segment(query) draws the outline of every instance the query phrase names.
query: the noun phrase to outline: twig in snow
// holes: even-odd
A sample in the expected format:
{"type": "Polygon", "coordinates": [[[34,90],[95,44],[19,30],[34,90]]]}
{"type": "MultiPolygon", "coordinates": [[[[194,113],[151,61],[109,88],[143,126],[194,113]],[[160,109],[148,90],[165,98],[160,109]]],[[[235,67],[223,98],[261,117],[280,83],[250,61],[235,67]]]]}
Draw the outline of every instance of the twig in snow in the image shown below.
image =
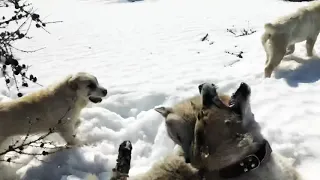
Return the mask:
{"type": "Polygon", "coordinates": [[[227,28],[227,32],[231,33],[232,34],[236,37],[247,36],[252,34],[258,31],[254,30],[253,29],[248,27],[247,29],[244,28],[240,29],[240,33],[237,33],[238,30],[236,28],[232,28],[232,29],[227,28]]]}
{"type": "Polygon", "coordinates": [[[234,55],[239,58],[243,58],[242,53],[243,55],[243,51],[241,51],[237,53],[229,52],[230,51],[225,51],[225,53],[232,55],[234,55]]]}
{"type": "Polygon", "coordinates": [[[208,39],[209,34],[207,33],[202,39],[201,37],[201,41],[209,40],[208,39]]]}

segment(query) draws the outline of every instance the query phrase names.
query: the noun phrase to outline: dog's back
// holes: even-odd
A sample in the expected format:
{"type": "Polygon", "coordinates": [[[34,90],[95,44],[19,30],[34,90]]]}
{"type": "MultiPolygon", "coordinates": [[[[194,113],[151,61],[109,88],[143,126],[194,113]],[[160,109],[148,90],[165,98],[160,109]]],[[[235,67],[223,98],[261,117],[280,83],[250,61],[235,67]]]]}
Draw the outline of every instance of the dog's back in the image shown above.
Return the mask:
{"type": "Polygon", "coordinates": [[[274,34],[289,34],[290,37],[286,38],[291,41],[287,44],[291,44],[303,41],[310,35],[318,34],[320,29],[320,2],[313,2],[308,5],[304,7],[299,8],[298,10],[288,15],[287,15],[280,17],[273,22],[271,23],[266,23],[264,26],[266,32],[264,33],[270,36],[274,34]]]}

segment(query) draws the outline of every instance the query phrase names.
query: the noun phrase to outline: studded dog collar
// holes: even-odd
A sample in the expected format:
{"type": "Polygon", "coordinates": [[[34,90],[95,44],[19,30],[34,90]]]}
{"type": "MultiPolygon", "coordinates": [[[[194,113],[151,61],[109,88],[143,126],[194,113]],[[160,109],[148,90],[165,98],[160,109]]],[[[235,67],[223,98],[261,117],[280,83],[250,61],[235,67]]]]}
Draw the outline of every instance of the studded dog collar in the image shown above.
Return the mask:
{"type": "Polygon", "coordinates": [[[267,140],[264,140],[257,152],[254,153],[247,156],[243,159],[231,165],[219,170],[219,176],[222,178],[234,178],[258,168],[261,164],[268,160],[272,152],[271,146],[267,140]]]}

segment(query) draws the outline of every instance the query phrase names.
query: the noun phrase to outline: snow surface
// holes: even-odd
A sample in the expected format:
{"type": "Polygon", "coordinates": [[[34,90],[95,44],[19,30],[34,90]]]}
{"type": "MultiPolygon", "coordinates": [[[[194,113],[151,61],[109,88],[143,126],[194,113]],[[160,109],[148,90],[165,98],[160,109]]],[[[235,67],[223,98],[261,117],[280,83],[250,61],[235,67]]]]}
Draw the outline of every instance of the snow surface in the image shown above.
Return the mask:
{"type": "MultiPolygon", "coordinates": [[[[270,142],[275,151],[295,160],[295,164],[306,180],[317,180],[320,167],[320,108],[319,80],[320,76],[320,58],[307,58],[304,43],[297,44],[295,54],[286,57],[270,79],[263,79],[263,68],[265,60],[265,54],[260,41],[264,23],[270,21],[279,16],[293,11],[307,3],[292,3],[273,0],[176,0],[141,1],[129,4],[125,1],[91,0],[31,0],[39,13],[49,21],[62,20],[63,23],[48,25],[47,29],[51,35],[40,29],[33,29],[30,33],[33,39],[17,43],[16,47],[27,50],[46,48],[35,53],[18,53],[22,62],[33,65],[29,70],[38,76],[40,84],[48,85],[70,73],[86,71],[97,76],[100,83],[108,88],[109,95],[102,103],[91,105],[82,112],[83,123],[79,127],[79,136],[91,142],[98,141],[95,145],[83,147],[75,150],[62,152],[50,157],[45,164],[33,159],[25,159],[25,164],[12,171],[27,180],[76,180],[83,179],[90,174],[94,174],[101,179],[107,179],[108,174],[115,165],[118,151],[118,145],[125,140],[130,140],[133,144],[131,176],[144,172],[156,161],[173,151],[174,145],[165,132],[163,118],[152,109],[161,105],[171,105],[185,98],[198,93],[197,87],[200,83],[208,81],[218,84],[220,92],[232,93],[243,80],[252,87],[252,108],[256,118],[263,128],[263,133],[270,142]],[[258,31],[250,36],[236,37],[226,31],[232,29],[251,28],[258,31]],[[236,52],[243,51],[243,59],[230,55],[224,51],[236,52]],[[199,40],[207,33],[209,34],[208,41],[199,40]]],[[[8,100],[17,96],[15,91],[8,92],[2,80],[0,80],[0,100],[8,100]]],[[[36,85],[21,90],[25,93],[41,89],[36,85]]],[[[320,49],[318,42],[315,47],[316,51],[320,49]]],[[[3,177],[5,172],[0,173],[3,177]]]]}

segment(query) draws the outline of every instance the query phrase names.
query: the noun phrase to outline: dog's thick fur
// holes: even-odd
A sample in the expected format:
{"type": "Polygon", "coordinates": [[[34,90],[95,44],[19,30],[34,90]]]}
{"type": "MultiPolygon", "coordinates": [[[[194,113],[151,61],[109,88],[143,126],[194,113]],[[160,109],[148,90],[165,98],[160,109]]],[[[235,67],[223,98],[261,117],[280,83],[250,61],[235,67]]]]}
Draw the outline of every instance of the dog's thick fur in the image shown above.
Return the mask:
{"type": "MultiPolygon", "coordinates": [[[[195,140],[193,145],[195,149],[200,149],[200,153],[196,154],[193,151],[193,155],[191,158],[191,164],[202,170],[206,179],[223,180],[218,174],[219,170],[240,161],[248,155],[257,151],[264,139],[260,131],[260,126],[255,120],[250,105],[250,96],[251,92],[250,88],[247,84],[242,83],[230,99],[230,105],[226,106],[219,98],[216,91],[216,87],[212,84],[205,83],[205,84],[199,86],[203,101],[202,109],[197,117],[197,124],[199,123],[203,125],[195,127],[195,140]]],[[[301,178],[297,171],[280,155],[274,152],[270,154],[270,158],[253,171],[228,179],[238,180],[300,180],[301,178]]]]}
{"type": "Polygon", "coordinates": [[[295,49],[295,43],[301,42],[306,40],[306,48],[308,56],[313,56],[313,49],[319,33],[320,31],[320,1],[316,1],[309,4],[309,5],[298,9],[297,11],[293,13],[279,18],[272,23],[267,23],[264,25],[265,31],[260,39],[265,50],[267,59],[266,59],[264,72],[266,78],[270,78],[274,69],[278,66],[285,55],[288,55],[293,53],[295,49]]]}
{"type": "Polygon", "coordinates": [[[81,110],[86,106],[89,101],[96,103],[100,102],[107,94],[107,89],[106,89],[99,85],[96,77],[87,73],[81,72],[76,74],[67,76],[64,80],[41,90],[29,94],[23,97],[10,101],[0,103],[0,143],[10,136],[17,135],[23,135],[37,133],[48,133],[50,128],[59,133],[63,139],[67,142],[68,145],[79,145],[80,141],[75,136],[75,131],[80,122],[79,117],[81,110]]]}
{"type": "Polygon", "coordinates": [[[180,146],[178,150],[178,151],[171,154],[167,156],[163,159],[157,162],[145,173],[140,174],[135,176],[130,176],[129,179],[127,174],[123,174],[115,170],[112,175],[111,180],[166,180],[200,180],[200,177],[198,173],[198,170],[193,167],[188,163],[186,163],[183,155],[183,151],[180,146]]]}
{"type": "MultiPolygon", "coordinates": [[[[165,122],[168,135],[175,143],[182,147],[185,156],[186,162],[189,162],[190,147],[194,137],[193,132],[194,134],[194,129],[196,121],[196,116],[200,110],[202,106],[201,96],[198,95],[191,97],[180,102],[176,104],[172,107],[159,107],[154,110],[158,112],[165,118],[165,122]]],[[[220,95],[220,99],[228,104],[229,96],[224,95],[220,95]]]]}
{"type": "Polygon", "coordinates": [[[157,162],[152,166],[150,170],[143,174],[128,178],[130,179],[128,180],[199,180],[200,178],[199,173],[198,175],[198,170],[191,166],[190,164],[186,163],[184,157],[176,154],[173,154],[169,155],[163,159],[157,162]]]}

